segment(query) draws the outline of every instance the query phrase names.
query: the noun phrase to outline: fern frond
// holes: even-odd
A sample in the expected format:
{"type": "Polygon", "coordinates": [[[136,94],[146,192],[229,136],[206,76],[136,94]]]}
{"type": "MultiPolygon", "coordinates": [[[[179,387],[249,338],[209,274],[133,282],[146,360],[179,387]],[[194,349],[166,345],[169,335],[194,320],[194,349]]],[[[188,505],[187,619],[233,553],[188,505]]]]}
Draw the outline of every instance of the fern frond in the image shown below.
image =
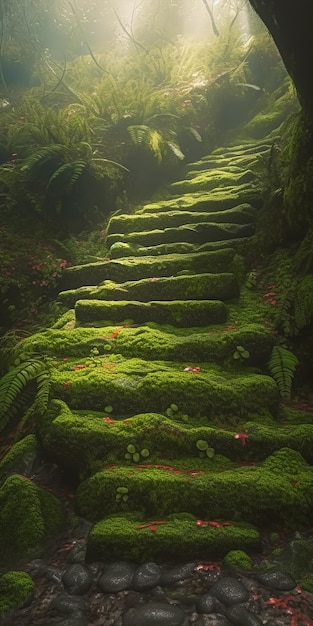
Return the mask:
{"type": "Polygon", "coordinates": [[[268,365],[269,370],[271,375],[274,379],[278,387],[281,397],[286,400],[290,400],[292,383],[295,370],[299,362],[296,356],[290,351],[280,346],[274,346],[271,355],[268,365]]]}
{"type": "Polygon", "coordinates": [[[313,274],[308,275],[299,280],[298,286],[295,297],[295,304],[294,308],[295,322],[297,330],[301,330],[313,322],[313,274]]]}
{"type": "Polygon", "coordinates": [[[36,397],[36,401],[42,409],[45,405],[47,392],[46,386],[49,374],[45,363],[38,359],[29,359],[10,369],[0,380],[0,432],[5,428],[14,413],[14,408],[21,394],[27,385],[32,381],[38,379],[38,387],[36,397]]]}
{"type": "Polygon", "coordinates": [[[174,154],[179,160],[183,160],[185,157],[184,153],[181,150],[178,144],[177,144],[173,142],[169,142],[167,141],[166,143],[171,150],[174,154]]]}
{"type": "Polygon", "coordinates": [[[67,163],[58,168],[52,175],[49,180],[47,187],[47,193],[48,197],[53,198],[59,198],[70,193],[73,187],[76,183],[82,174],[86,167],[84,163],[80,162],[75,162],[73,163],[67,163]]]}
{"type": "Polygon", "coordinates": [[[60,163],[64,159],[65,155],[65,149],[64,145],[56,144],[58,145],[52,145],[41,148],[34,153],[29,156],[25,161],[24,165],[21,167],[21,171],[26,173],[30,178],[35,178],[40,177],[41,172],[44,166],[48,163],[55,160],[59,160],[60,163]]]}
{"type": "Polygon", "coordinates": [[[299,247],[294,257],[294,263],[296,271],[305,274],[313,270],[313,228],[310,228],[306,234],[299,247]]]}

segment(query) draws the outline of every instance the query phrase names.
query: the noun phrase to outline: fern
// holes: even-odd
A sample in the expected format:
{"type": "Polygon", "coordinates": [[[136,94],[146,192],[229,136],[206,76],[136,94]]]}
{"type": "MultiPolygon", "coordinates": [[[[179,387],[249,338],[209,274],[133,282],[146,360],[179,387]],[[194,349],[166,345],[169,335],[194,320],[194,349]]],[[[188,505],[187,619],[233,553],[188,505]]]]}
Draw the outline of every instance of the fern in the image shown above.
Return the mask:
{"type": "Polygon", "coordinates": [[[127,127],[127,129],[133,143],[137,145],[143,144],[147,146],[152,152],[159,163],[162,161],[163,155],[163,142],[162,135],[157,131],[143,124],[141,125],[131,125],[127,127]]]}
{"type": "Polygon", "coordinates": [[[47,187],[47,196],[51,198],[59,198],[70,193],[85,169],[86,167],[84,163],[80,162],[75,162],[71,163],[66,163],[59,167],[52,175],[49,180],[47,187]]]}
{"type": "Polygon", "coordinates": [[[285,400],[290,400],[292,383],[295,370],[299,362],[296,356],[291,351],[279,346],[274,346],[272,352],[268,365],[271,376],[273,377],[278,387],[281,397],[285,400]]]}
{"type": "Polygon", "coordinates": [[[7,426],[13,416],[31,404],[33,410],[41,414],[46,410],[49,398],[50,380],[50,375],[47,367],[44,361],[38,358],[34,357],[21,362],[17,366],[12,366],[0,380],[0,432],[7,426]],[[31,383],[35,382],[35,389],[31,389],[31,383]]]}

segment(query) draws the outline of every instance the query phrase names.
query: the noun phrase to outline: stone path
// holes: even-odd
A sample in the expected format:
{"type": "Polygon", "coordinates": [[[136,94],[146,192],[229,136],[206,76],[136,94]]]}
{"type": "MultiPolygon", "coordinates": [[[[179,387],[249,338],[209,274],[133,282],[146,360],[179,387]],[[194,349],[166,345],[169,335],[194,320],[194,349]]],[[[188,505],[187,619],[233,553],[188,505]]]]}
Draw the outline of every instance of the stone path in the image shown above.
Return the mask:
{"type": "MultiPolygon", "coordinates": [[[[147,204],[133,213],[113,216],[106,231],[110,259],[66,269],[59,299],[68,310],[54,326],[23,341],[51,359],[52,383],[50,408],[38,426],[38,436],[46,457],[64,470],[74,483],[76,515],[89,521],[91,530],[84,539],[83,559],[77,559],[68,584],[64,569],[48,574],[58,588],[56,616],[48,622],[71,626],[103,625],[143,626],[184,625],[210,626],[274,624],[300,626],[310,624],[311,596],[304,597],[296,586],[305,573],[294,576],[287,564],[275,564],[275,573],[287,581],[284,588],[260,581],[260,574],[248,578],[244,572],[215,565],[231,550],[244,550],[253,556],[261,553],[264,532],[301,528],[312,519],[313,483],[313,429],[306,416],[281,407],[277,387],[265,368],[275,341],[258,296],[244,287],[247,269],[242,254],[254,233],[258,210],[262,205],[262,193],[253,167],[271,150],[267,142],[221,148],[188,168],[185,179],[168,186],[166,198],[147,204]],[[97,614],[95,580],[115,609],[97,614]],[[91,590],[89,621],[80,597],[91,590]],[[291,594],[290,600],[268,602],[273,592],[291,594]],[[106,587],[105,580],[125,581],[119,589],[106,587]],[[87,586],[73,592],[73,577],[87,586]],[[280,620],[272,612],[277,606],[286,610],[280,620]],[[178,571],[168,564],[183,561],[185,569],[178,571]],[[118,611],[114,592],[121,592],[118,611]],[[181,585],[183,598],[176,595],[181,585]],[[88,569],[85,563],[99,563],[88,569]],[[299,622],[289,620],[299,614],[299,622]]],[[[45,623],[44,606],[51,594],[46,584],[35,624],[45,623]]],[[[30,574],[47,581],[46,564],[30,563],[30,574]]],[[[22,615],[35,617],[29,609],[22,615]]]]}

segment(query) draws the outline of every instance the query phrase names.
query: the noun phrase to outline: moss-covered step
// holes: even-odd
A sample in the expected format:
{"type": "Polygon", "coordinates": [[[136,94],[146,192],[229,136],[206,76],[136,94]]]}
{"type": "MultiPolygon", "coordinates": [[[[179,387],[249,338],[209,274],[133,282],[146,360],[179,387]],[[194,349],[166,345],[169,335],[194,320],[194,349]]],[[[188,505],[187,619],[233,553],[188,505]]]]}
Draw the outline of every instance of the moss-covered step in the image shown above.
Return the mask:
{"type": "Polygon", "coordinates": [[[171,276],[180,272],[196,274],[205,272],[216,273],[230,270],[235,251],[229,247],[225,249],[189,254],[166,254],[158,257],[150,256],[139,257],[135,256],[127,257],[122,260],[105,260],[67,268],[63,276],[61,284],[61,290],[77,288],[83,286],[97,285],[105,280],[112,280],[118,282],[123,282],[158,276],[171,276]]]}
{"type": "Polygon", "coordinates": [[[23,476],[17,474],[13,474],[6,479],[0,490],[0,565],[5,565],[13,559],[20,561],[37,556],[51,538],[59,529],[64,520],[62,505],[57,498],[23,476]]]}
{"type": "Polygon", "coordinates": [[[134,232],[126,234],[120,233],[115,233],[107,236],[107,244],[109,248],[115,243],[120,241],[132,244],[134,243],[143,246],[152,246],[165,243],[182,242],[192,243],[200,245],[209,242],[244,237],[249,237],[253,235],[255,231],[254,223],[241,224],[233,223],[222,223],[205,222],[198,224],[185,224],[176,228],[157,229],[149,231],[134,232]]]}
{"type": "Polygon", "coordinates": [[[115,283],[111,281],[106,281],[98,287],[93,286],[60,292],[57,299],[71,309],[78,300],[84,299],[95,300],[139,300],[144,302],[162,300],[179,300],[183,297],[187,300],[230,300],[238,297],[240,290],[236,276],[231,273],[223,273],[215,274],[208,273],[197,275],[185,275],[172,277],[149,278],[136,281],[129,281],[122,283],[115,283]]]}
{"type": "Polygon", "coordinates": [[[222,558],[229,550],[238,549],[245,550],[249,552],[261,550],[261,545],[259,532],[249,524],[241,524],[237,522],[209,521],[197,520],[192,514],[172,514],[165,519],[155,518],[148,520],[144,519],[135,514],[131,515],[119,515],[106,518],[97,523],[91,530],[88,538],[87,549],[87,561],[103,560],[104,562],[119,559],[125,559],[136,562],[158,561],[163,562],[172,559],[202,559],[222,558]]]}
{"type": "Polygon", "coordinates": [[[78,322],[82,324],[107,320],[119,323],[128,320],[135,324],[141,324],[149,322],[154,322],[158,324],[169,324],[179,327],[198,327],[222,323],[226,321],[228,312],[225,304],[220,301],[203,300],[185,301],[174,300],[170,301],[142,302],[113,301],[83,300],[78,300],[75,305],[75,315],[78,322]]]}
{"type": "Polygon", "coordinates": [[[138,510],[142,511],[145,518],[157,516],[162,518],[171,513],[188,512],[202,519],[234,519],[262,526],[283,525],[284,529],[313,523],[313,468],[303,458],[300,453],[288,448],[283,448],[268,457],[260,464],[251,466],[235,467],[221,471],[198,472],[196,464],[190,466],[190,471],[174,471],[170,468],[158,467],[151,467],[141,464],[138,468],[115,466],[99,471],[81,483],[76,493],[76,510],[85,518],[96,521],[109,514],[138,510]],[[116,498],[120,486],[127,489],[128,500],[124,502],[116,498]]]}
{"type": "Polygon", "coordinates": [[[253,168],[258,162],[258,156],[254,154],[242,155],[217,155],[213,156],[211,152],[210,156],[205,156],[199,160],[186,165],[186,178],[192,178],[193,175],[199,173],[199,171],[212,171],[216,170],[231,171],[234,167],[237,172],[242,172],[253,168]]]}
{"type": "MultiPolygon", "coordinates": [[[[250,323],[238,325],[206,327],[202,330],[197,329],[175,332],[175,328],[171,327],[143,326],[133,327],[126,320],[123,325],[119,326],[114,325],[89,328],[78,327],[67,330],[53,328],[33,335],[22,342],[26,349],[35,349],[39,354],[43,354],[58,358],[82,358],[86,359],[91,356],[94,364],[95,354],[91,351],[95,350],[100,367],[102,364],[101,357],[105,354],[108,361],[113,358],[113,354],[136,358],[183,362],[209,362],[222,363],[226,361],[235,363],[233,355],[238,345],[243,347],[248,351],[250,356],[245,362],[249,365],[256,365],[260,367],[268,362],[274,342],[274,337],[264,325],[250,323]]],[[[198,301],[190,301],[188,305],[198,307],[198,301]]],[[[79,308],[85,303],[88,309],[88,301],[79,301],[79,308]]],[[[125,313],[130,311],[125,303],[125,313]]],[[[172,301],[173,309],[176,301],[172,301]]],[[[201,301],[205,306],[207,301],[201,301]]]]}
{"type": "Polygon", "coordinates": [[[167,189],[171,193],[177,194],[190,193],[194,191],[211,191],[221,187],[231,187],[236,189],[236,186],[250,183],[256,180],[256,175],[251,170],[247,169],[238,173],[228,172],[221,169],[214,169],[203,171],[193,176],[189,176],[184,180],[176,181],[170,184],[167,189]]]}
{"type": "Polygon", "coordinates": [[[74,409],[89,409],[103,412],[106,406],[112,406],[116,414],[128,415],[140,412],[164,412],[173,403],[179,402],[182,411],[192,417],[203,417],[212,418],[219,415],[227,416],[236,415],[243,418],[264,409],[275,415],[278,408],[278,392],[276,384],[272,378],[261,374],[226,372],[201,364],[192,367],[200,367],[200,371],[190,372],[188,364],[149,361],[116,356],[109,361],[104,358],[95,367],[91,367],[82,360],[67,361],[58,369],[54,368],[51,374],[51,383],[52,397],[64,400],[74,409]]]}
{"type": "Polygon", "coordinates": [[[251,241],[249,237],[242,237],[237,239],[221,240],[214,242],[207,242],[204,244],[200,245],[184,242],[176,242],[164,244],[159,244],[155,246],[143,246],[121,242],[116,242],[110,247],[109,256],[112,259],[119,259],[135,256],[154,256],[174,254],[181,254],[185,255],[203,252],[222,250],[229,248],[234,249],[240,253],[246,249],[246,244],[251,241]]]}
{"type": "Polygon", "coordinates": [[[235,189],[223,188],[209,192],[203,192],[185,193],[184,195],[174,196],[145,204],[140,210],[136,211],[137,214],[142,213],[154,213],[158,211],[177,210],[200,211],[219,211],[233,208],[241,204],[249,204],[257,208],[261,208],[263,201],[259,189],[250,189],[243,185],[235,189]]]}
{"type": "Polygon", "coordinates": [[[268,141],[264,141],[263,139],[260,141],[247,142],[243,140],[241,144],[230,144],[225,147],[219,147],[213,150],[211,153],[212,156],[240,156],[260,154],[265,152],[269,152],[272,146],[272,143],[268,141]]]}
{"type": "Polygon", "coordinates": [[[107,233],[110,235],[116,233],[123,233],[138,232],[148,230],[160,229],[177,227],[186,224],[196,224],[212,222],[215,223],[233,223],[244,224],[256,221],[256,210],[248,204],[243,204],[236,207],[222,211],[213,212],[169,211],[160,211],[156,213],[143,214],[123,215],[112,217],[108,225],[107,233]]]}
{"type": "Polygon", "coordinates": [[[166,459],[169,466],[175,465],[176,471],[209,473],[225,470],[237,465],[262,461],[270,454],[286,446],[300,452],[307,462],[312,464],[313,452],[313,424],[285,424],[273,421],[270,415],[253,415],[254,421],[241,420],[234,415],[230,424],[222,416],[208,423],[206,419],[189,419],[189,416],[181,411],[179,402],[168,407],[164,414],[152,413],[133,415],[129,418],[121,419],[114,411],[102,412],[71,410],[65,402],[60,400],[53,400],[39,427],[43,449],[49,458],[66,470],[77,476],[83,472],[85,476],[109,465],[119,466],[127,464],[134,468],[143,463],[148,463],[151,467],[160,463],[160,459],[166,459]]]}

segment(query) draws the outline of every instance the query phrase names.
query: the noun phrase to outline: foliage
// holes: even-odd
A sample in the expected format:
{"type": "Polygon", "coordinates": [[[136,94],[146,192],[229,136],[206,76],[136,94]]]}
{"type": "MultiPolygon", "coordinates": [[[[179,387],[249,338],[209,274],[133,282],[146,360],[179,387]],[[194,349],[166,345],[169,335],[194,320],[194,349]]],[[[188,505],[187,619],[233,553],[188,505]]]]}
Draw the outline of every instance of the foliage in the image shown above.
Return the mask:
{"type": "Polygon", "coordinates": [[[271,375],[277,383],[281,397],[286,400],[290,400],[291,394],[291,388],[295,370],[299,362],[296,356],[290,351],[280,346],[274,346],[272,352],[268,365],[271,375]]]}
{"type": "Polygon", "coordinates": [[[48,368],[43,358],[31,353],[29,349],[23,352],[23,345],[19,343],[15,344],[15,337],[11,334],[7,334],[2,337],[0,341],[1,364],[0,393],[0,432],[4,429],[15,415],[27,411],[28,416],[31,414],[37,414],[42,415],[45,411],[48,405],[50,385],[50,376],[48,368]]]}

